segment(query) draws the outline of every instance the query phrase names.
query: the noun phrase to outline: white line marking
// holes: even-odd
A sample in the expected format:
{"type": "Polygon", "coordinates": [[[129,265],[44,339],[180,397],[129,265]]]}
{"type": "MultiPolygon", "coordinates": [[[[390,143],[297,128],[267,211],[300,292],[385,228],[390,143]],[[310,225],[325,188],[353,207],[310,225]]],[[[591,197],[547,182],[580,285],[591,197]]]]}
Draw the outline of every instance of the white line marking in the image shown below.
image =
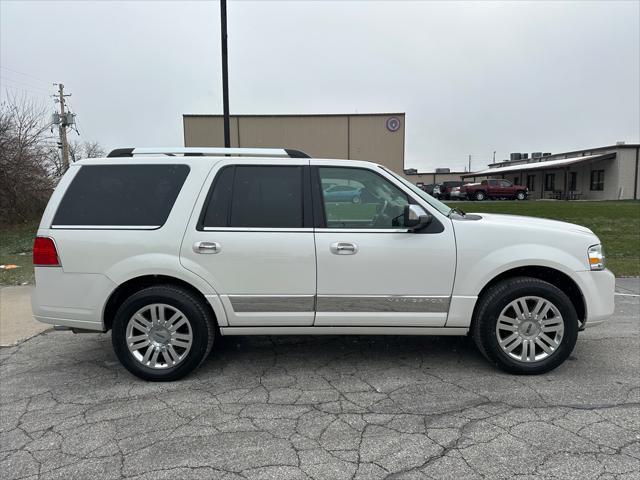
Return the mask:
{"type": "Polygon", "coordinates": [[[615,295],[622,296],[639,297],[640,297],[640,295],[636,294],[632,294],[622,293],[615,292],[615,295]]]}

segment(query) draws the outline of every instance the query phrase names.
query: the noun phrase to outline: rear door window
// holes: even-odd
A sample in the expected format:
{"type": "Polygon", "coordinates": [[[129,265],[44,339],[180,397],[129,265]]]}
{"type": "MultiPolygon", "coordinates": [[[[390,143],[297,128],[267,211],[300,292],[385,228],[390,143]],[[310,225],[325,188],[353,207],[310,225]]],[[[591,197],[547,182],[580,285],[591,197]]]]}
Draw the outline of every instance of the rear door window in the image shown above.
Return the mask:
{"type": "Polygon", "coordinates": [[[52,222],[52,228],[68,228],[72,227],[85,228],[95,227],[100,228],[116,227],[149,229],[161,227],[166,221],[189,172],[189,167],[185,165],[84,165],[76,175],[65,193],[52,222]]]}
{"type": "Polygon", "coordinates": [[[266,166],[238,165],[222,168],[214,181],[202,219],[201,227],[207,228],[224,227],[249,228],[302,228],[304,223],[303,206],[303,166],[266,166]]]}

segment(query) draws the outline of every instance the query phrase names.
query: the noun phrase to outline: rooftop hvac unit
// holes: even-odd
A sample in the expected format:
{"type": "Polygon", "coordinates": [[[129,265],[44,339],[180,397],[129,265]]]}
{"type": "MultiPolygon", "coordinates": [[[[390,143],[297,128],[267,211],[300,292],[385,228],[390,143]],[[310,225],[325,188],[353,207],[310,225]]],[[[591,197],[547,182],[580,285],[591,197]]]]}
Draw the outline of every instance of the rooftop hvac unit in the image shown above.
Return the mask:
{"type": "Polygon", "coordinates": [[[521,155],[521,153],[517,152],[513,152],[515,153],[510,153],[510,161],[514,161],[519,160],[522,158],[521,155]]]}
{"type": "Polygon", "coordinates": [[[522,153],[521,155],[521,159],[528,159],[528,153],[522,153]]]}
{"type": "Polygon", "coordinates": [[[446,168],[447,167],[443,168],[436,168],[435,171],[436,174],[441,174],[450,173],[450,168],[446,168]]]}
{"type": "Polygon", "coordinates": [[[538,158],[542,157],[542,152],[533,152],[531,155],[532,158],[538,158]]]}
{"type": "Polygon", "coordinates": [[[553,154],[550,152],[546,152],[542,154],[544,155],[542,156],[549,156],[553,154]]]}
{"type": "Polygon", "coordinates": [[[417,169],[413,168],[409,169],[405,169],[404,172],[407,175],[417,175],[418,173],[417,169]]]}

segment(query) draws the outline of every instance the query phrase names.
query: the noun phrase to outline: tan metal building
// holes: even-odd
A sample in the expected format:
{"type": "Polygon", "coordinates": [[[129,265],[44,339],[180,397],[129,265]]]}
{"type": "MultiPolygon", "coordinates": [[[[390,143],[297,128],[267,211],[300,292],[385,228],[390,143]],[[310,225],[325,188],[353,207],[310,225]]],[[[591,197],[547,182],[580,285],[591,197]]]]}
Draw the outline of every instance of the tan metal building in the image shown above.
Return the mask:
{"type": "Polygon", "coordinates": [[[620,144],[614,145],[561,153],[501,162],[489,165],[488,169],[461,175],[465,181],[477,181],[487,178],[503,178],[515,183],[528,186],[529,198],[536,199],[546,198],[599,200],[640,199],[640,144],[620,144]]]}
{"type": "MultiPolygon", "coordinates": [[[[351,159],[373,161],[384,165],[401,174],[404,168],[405,113],[382,113],[377,114],[284,115],[232,115],[230,121],[231,147],[250,147],[289,148],[301,150],[316,158],[351,159]]],[[[184,144],[188,147],[224,147],[223,126],[223,117],[219,115],[195,115],[187,114],[183,116],[184,136],[184,144]]]]}

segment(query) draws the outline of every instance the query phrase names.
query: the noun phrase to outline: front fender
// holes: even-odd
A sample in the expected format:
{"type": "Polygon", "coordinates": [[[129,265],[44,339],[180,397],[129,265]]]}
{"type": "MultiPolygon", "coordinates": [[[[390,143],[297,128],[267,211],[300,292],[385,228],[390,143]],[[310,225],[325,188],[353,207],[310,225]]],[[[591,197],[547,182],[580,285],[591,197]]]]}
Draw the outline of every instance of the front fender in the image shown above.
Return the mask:
{"type": "Polygon", "coordinates": [[[575,272],[585,270],[585,264],[575,257],[562,250],[550,245],[544,245],[531,243],[506,246],[490,252],[473,252],[459,253],[458,260],[458,267],[454,284],[453,295],[466,296],[477,296],[484,287],[493,279],[499,275],[514,268],[530,266],[548,267],[560,271],[574,280],[576,276],[575,272]]]}

